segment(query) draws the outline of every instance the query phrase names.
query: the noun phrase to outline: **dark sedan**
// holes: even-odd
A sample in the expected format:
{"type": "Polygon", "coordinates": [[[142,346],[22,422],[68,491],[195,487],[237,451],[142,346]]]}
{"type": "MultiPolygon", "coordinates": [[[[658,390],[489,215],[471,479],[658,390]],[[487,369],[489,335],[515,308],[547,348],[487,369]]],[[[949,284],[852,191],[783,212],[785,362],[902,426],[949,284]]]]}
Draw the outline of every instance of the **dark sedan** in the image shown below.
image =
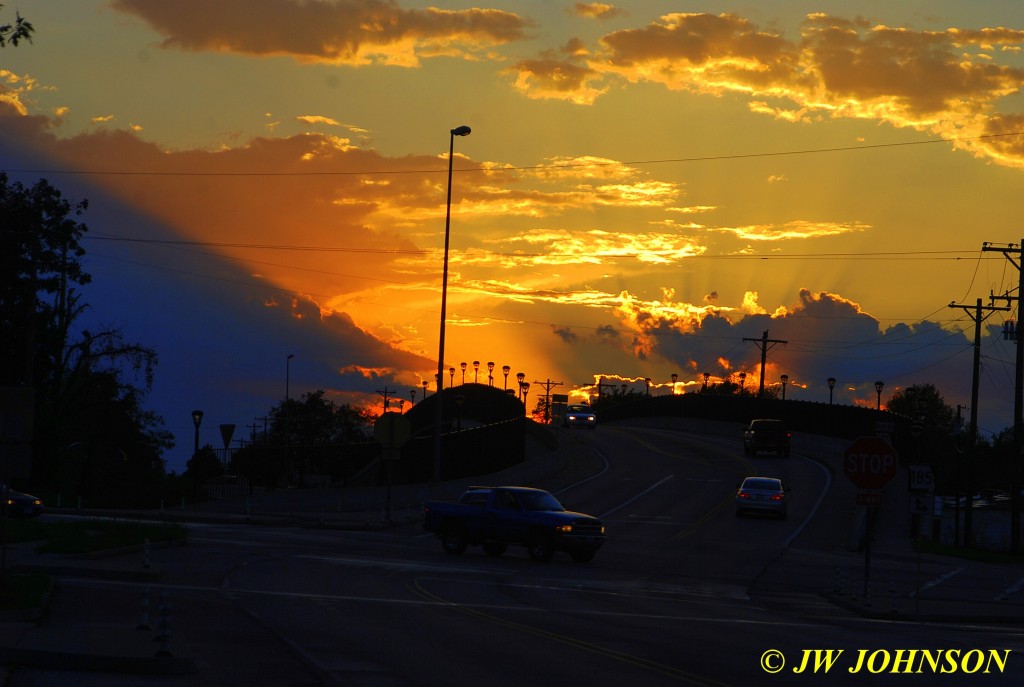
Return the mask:
{"type": "Polygon", "coordinates": [[[6,498],[6,512],[8,516],[17,517],[34,517],[39,515],[43,512],[44,506],[43,502],[39,497],[9,489],[0,483],[0,490],[6,498]]]}

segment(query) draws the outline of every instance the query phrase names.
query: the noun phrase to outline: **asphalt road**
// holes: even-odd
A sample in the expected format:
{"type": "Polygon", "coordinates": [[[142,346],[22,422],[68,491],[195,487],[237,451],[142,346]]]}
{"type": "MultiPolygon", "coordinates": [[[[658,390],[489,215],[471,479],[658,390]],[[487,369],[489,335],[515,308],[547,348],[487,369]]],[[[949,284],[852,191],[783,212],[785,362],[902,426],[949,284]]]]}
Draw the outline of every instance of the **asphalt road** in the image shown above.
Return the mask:
{"type": "MultiPolygon", "coordinates": [[[[898,685],[1018,685],[1024,683],[1024,632],[1019,625],[956,625],[872,619],[844,611],[822,598],[821,592],[858,573],[860,560],[846,549],[859,524],[852,499],[839,498],[831,473],[814,455],[819,447],[795,445],[791,458],[745,457],[738,437],[700,435],[653,428],[617,426],[573,433],[562,440],[581,442],[598,457],[597,470],[574,481],[546,484],[568,508],[598,515],[606,521],[609,539],[594,561],[580,565],[561,553],[548,563],[535,563],[518,547],[499,558],[486,557],[477,547],[452,557],[414,522],[385,531],[361,532],[234,525],[193,525],[188,546],[154,552],[165,574],[151,592],[173,598],[175,622],[186,634],[176,642],[196,657],[201,674],[141,682],[138,675],[62,684],[254,685],[499,686],[689,685],[717,687],[757,684],[898,685]],[[735,516],[731,497],[738,482],[748,474],[779,475],[793,491],[787,520],[735,516]]],[[[142,590],[142,585],[79,579],[61,583],[91,590],[76,607],[56,604],[63,614],[87,613],[142,590]]],[[[943,577],[948,564],[879,567],[879,585],[911,585],[943,577]]],[[[10,687],[50,684],[31,671],[15,675],[10,687]]]]}

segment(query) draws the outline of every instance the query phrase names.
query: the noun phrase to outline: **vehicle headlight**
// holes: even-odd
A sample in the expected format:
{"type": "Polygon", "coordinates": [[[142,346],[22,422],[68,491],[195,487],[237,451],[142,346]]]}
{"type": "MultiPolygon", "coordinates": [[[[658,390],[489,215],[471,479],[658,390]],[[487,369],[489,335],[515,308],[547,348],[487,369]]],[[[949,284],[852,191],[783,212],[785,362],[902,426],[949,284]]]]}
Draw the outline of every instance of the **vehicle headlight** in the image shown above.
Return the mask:
{"type": "Polygon", "coordinates": [[[564,525],[559,525],[555,526],[555,531],[561,533],[571,533],[573,528],[571,524],[564,525]]]}

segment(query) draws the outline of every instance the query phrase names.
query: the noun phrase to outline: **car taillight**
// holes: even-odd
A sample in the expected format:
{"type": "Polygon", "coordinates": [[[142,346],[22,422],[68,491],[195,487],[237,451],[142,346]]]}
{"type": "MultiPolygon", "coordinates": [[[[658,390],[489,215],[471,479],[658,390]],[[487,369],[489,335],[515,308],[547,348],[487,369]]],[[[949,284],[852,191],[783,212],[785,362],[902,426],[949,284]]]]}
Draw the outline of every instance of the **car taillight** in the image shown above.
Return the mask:
{"type": "Polygon", "coordinates": [[[771,500],[776,501],[780,501],[784,498],[782,494],[774,494],[771,496],[771,500]]]}
{"type": "Polygon", "coordinates": [[[746,492],[741,491],[737,493],[737,497],[742,499],[749,498],[750,498],[750,494],[746,492]]]}

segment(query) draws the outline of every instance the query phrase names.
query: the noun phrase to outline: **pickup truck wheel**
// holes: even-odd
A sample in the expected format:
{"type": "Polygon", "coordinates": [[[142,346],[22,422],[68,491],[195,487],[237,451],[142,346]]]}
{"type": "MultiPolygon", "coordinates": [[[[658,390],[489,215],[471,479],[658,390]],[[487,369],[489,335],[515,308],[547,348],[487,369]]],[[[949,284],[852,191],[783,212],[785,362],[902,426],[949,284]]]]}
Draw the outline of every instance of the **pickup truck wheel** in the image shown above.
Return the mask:
{"type": "Polygon", "coordinates": [[[442,534],[441,540],[444,551],[450,554],[460,554],[464,552],[468,546],[468,539],[462,527],[456,525],[452,525],[445,528],[442,534]]]}
{"type": "Polygon", "coordinates": [[[582,563],[591,561],[594,557],[596,552],[592,550],[578,550],[570,552],[571,557],[573,561],[582,563]]]}
{"type": "Polygon", "coordinates": [[[501,556],[507,549],[507,544],[502,541],[488,541],[483,543],[483,549],[487,556],[497,557],[501,556]]]}
{"type": "Polygon", "coordinates": [[[548,537],[544,535],[534,535],[529,541],[527,545],[528,553],[531,559],[538,562],[544,562],[548,561],[552,558],[554,551],[553,545],[548,537]]]}

